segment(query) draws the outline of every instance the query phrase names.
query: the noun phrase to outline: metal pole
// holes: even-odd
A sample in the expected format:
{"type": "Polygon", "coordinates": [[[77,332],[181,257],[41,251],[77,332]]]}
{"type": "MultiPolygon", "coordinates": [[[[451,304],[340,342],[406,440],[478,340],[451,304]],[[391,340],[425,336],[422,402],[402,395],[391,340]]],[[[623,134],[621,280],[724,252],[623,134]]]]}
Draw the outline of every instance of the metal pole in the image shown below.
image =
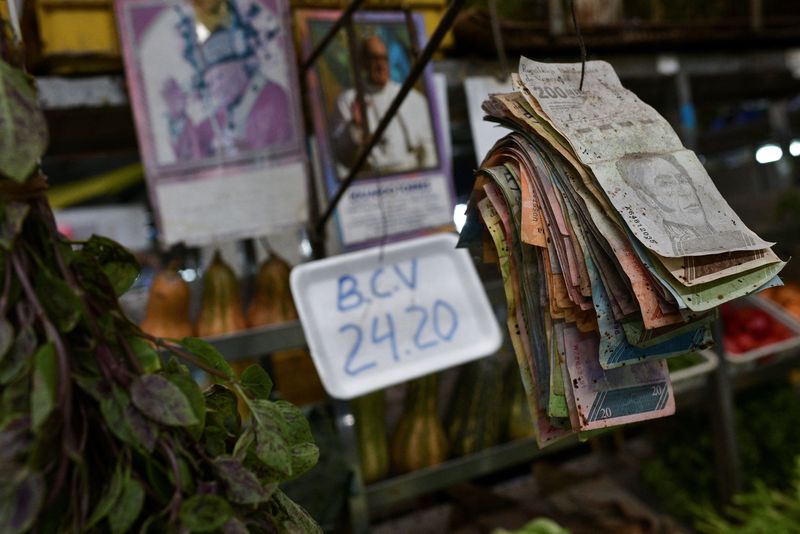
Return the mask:
{"type": "Polygon", "coordinates": [[[715,462],[719,501],[723,505],[728,504],[733,496],[742,490],[742,484],[741,465],[736,434],[733,390],[729,367],[724,349],[722,323],[720,318],[713,323],[713,335],[716,346],[716,351],[719,356],[719,365],[711,377],[714,402],[708,407],[712,410],[711,417],[715,448],[715,462]]]}
{"type": "Polygon", "coordinates": [[[334,196],[329,203],[325,211],[317,222],[316,232],[321,235],[324,230],[324,226],[333,213],[336,207],[346,191],[355,179],[372,149],[380,139],[402,104],[405,98],[419,78],[430,60],[435,50],[437,50],[442,40],[454,21],[456,16],[466,0],[452,0],[447,9],[421,54],[417,59],[399,91],[366,144],[360,151],[355,163],[350,169],[348,174],[334,196]]]}
{"type": "Polygon", "coordinates": [[[369,511],[361,471],[357,437],[355,429],[355,419],[349,401],[334,400],[333,405],[336,425],[344,451],[344,457],[351,475],[349,486],[348,501],[349,516],[351,532],[355,534],[369,533],[369,511]]]}
{"type": "Polygon", "coordinates": [[[351,57],[352,72],[356,94],[356,101],[361,117],[362,144],[368,139],[369,133],[369,123],[365,98],[364,81],[362,77],[362,60],[361,53],[362,49],[357,39],[352,18],[345,23],[348,47],[351,57]]]}

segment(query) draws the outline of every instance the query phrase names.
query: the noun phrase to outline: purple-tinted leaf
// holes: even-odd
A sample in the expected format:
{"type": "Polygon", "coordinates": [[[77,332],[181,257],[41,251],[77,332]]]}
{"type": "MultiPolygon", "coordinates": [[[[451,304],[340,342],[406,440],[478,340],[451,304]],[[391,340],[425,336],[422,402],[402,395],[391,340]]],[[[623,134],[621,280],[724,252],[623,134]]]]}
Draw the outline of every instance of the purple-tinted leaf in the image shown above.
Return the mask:
{"type": "Polygon", "coordinates": [[[121,295],[129,289],[139,275],[140,269],[138,262],[132,253],[119,244],[109,238],[93,235],[82,248],[80,254],[91,258],[99,263],[112,286],[116,295],[121,295]]]}
{"type": "Polygon", "coordinates": [[[280,432],[273,429],[261,426],[256,428],[256,455],[263,464],[279,474],[283,478],[288,478],[292,476],[292,456],[285,438],[281,434],[280,432]]]}
{"type": "Polygon", "coordinates": [[[183,526],[191,532],[211,532],[223,526],[234,513],[229,503],[224,499],[215,495],[196,495],[184,501],[180,509],[179,518],[183,526]]]}
{"type": "Polygon", "coordinates": [[[227,453],[227,443],[226,445],[227,434],[223,429],[217,426],[206,426],[202,438],[202,442],[208,454],[212,456],[218,456],[227,453]]]}
{"type": "Polygon", "coordinates": [[[241,464],[237,459],[230,457],[222,457],[214,460],[213,464],[216,472],[225,485],[227,497],[234,503],[245,504],[256,504],[267,501],[278,486],[274,484],[264,487],[255,475],[241,464]]]}
{"type": "Polygon", "coordinates": [[[200,422],[194,413],[190,402],[180,388],[162,376],[154,374],[144,374],[131,385],[131,395],[134,405],[148,417],[160,423],[171,426],[191,426],[200,422]]]}
{"type": "Polygon", "coordinates": [[[31,527],[39,513],[45,494],[45,484],[44,477],[41,473],[33,471],[26,467],[21,466],[5,465],[1,472],[3,483],[0,487],[0,532],[23,533],[31,527]]]}
{"type": "Polygon", "coordinates": [[[189,402],[192,412],[199,423],[186,428],[195,440],[199,439],[203,432],[205,422],[206,410],[206,405],[205,398],[197,383],[190,375],[170,373],[162,375],[166,378],[173,384],[179,388],[189,402]]]}
{"type": "Polygon", "coordinates": [[[118,463],[111,479],[108,483],[94,507],[86,525],[86,529],[89,530],[107,516],[119,497],[127,480],[130,476],[130,473],[123,469],[118,463]]]}
{"type": "Polygon", "coordinates": [[[231,381],[237,377],[230,366],[220,352],[211,344],[201,339],[190,337],[181,339],[180,344],[213,368],[225,374],[231,381]]]}
{"type": "Polygon", "coordinates": [[[279,400],[274,403],[276,407],[281,413],[286,424],[284,428],[285,434],[289,444],[293,446],[308,443],[313,443],[314,439],[308,421],[303,414],[301,410],[294,405],[284,400],[279,400]]]}
{"type": "Polygon", "coordinates": [[[32,361],[31,357],[37,347],[37,339],[34,331],[31,326],[23,326],[18,332],[13,346],[8,357],[0,361],[0,385],[7,385],[14,381],[22,374],[30,368],[32,361]]]}
{"type": "Polygon", "coordinates": [[[99,402],[101,402],[108,397],[103,388],[103,384],[100,378],[96,376],[87,376],[82,374],[74,373],[72,375],[74,381],[81,390],[99,402]]]}
{"type": "Polygon", "coordinates": [[[47,145],[47,125],[43,114],[38,105],[36,93],[28,79],[23,72],[0,60],[0,173],[22,184],[34,169],[45,150],[47,145]]]}
{"type": "Polygon", "coordinates": [[[219,485],[217,481],[202,481],[197,485],[197,489],[196,494],[217,494],[219,485]]]}
{"type": "Polygon", "coordinates": [[[30,430],[30,417],[21,416],[11,421],[0,430],[0,463],[12,462],[16,456],[25,451],[29,446],[31,441],[30,430]]]}
{"type": "Polygon", "coordinates": [[[243,387],[257,399],[268,400],[273,384],[269,376],[260,364],[255,364],[246,368],[242,374],[240,380],[243,387]]]}
{"type": "Polygon", "coordinates": [[[269,401],[255,400],[250,402],[255,433],[255,453],[259,460],[266,466],[284,478],[289,478],[292,474],[291,454],[288,443],[284,434],[286,423],[281,412],[275,404],[269,401]]]}
{"type": "Polygon", "coordinates": [[[322,530],[305,509],[300,506],[287,497],[282,491],[278,490],[275,494],[274,502],[279,506],[289,519],[283,523],[284,530],[292,533],[305,534],[312,534],[317,533],[322,534],[322,530]]]}
{"type": "Polygon", "coordinates": [[[315,444],[309,443],[292,446],[291,449],[292,476],[295,478],[305,473],[315,466],[319,458],[319,449],[315,444]]]}
{"type": "Polygon", "coordinates": [[[222,528],[223,534],[249,534],[249,531],[243,522],[238,519],[234,517],[230,519],[224,524],[222,528]]]}
{"type": "Polygon", "coordinates": [[[158,427],[154,422],[142,415],[131,402],[126,392],[118,388],[114,388],[110,395],[104,396],[100,401],[101,413],[107,426],[118,439],[140,450],[153,452],[158,435],[158,427]]]}
{"type": "Polygon", "coordinates": [[[145,372],[151,373],[160,370],[161,366],[161,362],[158,354],[153,348],[149,342],[139,337],[132,337],[127,340],[134,354],[145,372]]]}
{"type": "Polygon", "coordinates": [[[121,492],[118,499],[111,509],[108,513],[108,521],[112,534],[121,534],[127,532],[136,520],[141,512],[144,502],[145,492],[140,483],[134,479],[129,477],[124,480],[121,492]]]}
{"type": "Polygon", "coordinates": [[[67,333],[74,329],[80,319],[83,308],[82,300],[75,289],[71,287],[62,279],[43,266],[37,269],[35,280],[35,291],[43,306],[61,332],[67,333]]]}
{"type": "Polygon", "coordinates": [[[240,435],[235,444],[233,452],[233,457],[243,462],[247,455],[247,452],[255,442],[255,433],[252,427],[249,427],[240,435]]]}
{"type": "Polygon", "coordinates": [[[216,426],[222,429],[231,436],[239,435],[241,427],[241,417],[238,410],[238,400],[236,395],[230,390],[219,384],[215,384],[204,392],[206,405],[208,410],[206,417],[206,426],[216,426]]]}
{"type": "Polygon", "coordinates": [[[13,344],[14,340],[14,330],[12,325],[4,318],[0,318],[0,362],[1,362],[13,344]]]}
{"type": "MultiPolygon", "coordinates": [[[[23,223],[29,211],[29,205],[17,202],[0,204],[0,248],[7,250],[11,250],[15,240],[22,228],[23,223]]],[[[0,141],[0,146],[2,146],[2,141],[0,141]]]]}
{"type": "Polygon", "coordinates": [[[132,404],[128,404],[124,412],[124,416],[126,421],[138,443],[142,445],[146,451],[153,452],[158,436],[158,427],[154,422],[142,415],[132,404]]]}
{"type": "Polygon", "coordinates": [[[55,407],[58,383],[57,359],[53,343],[47,343],[40,347],[34,356],[34,364],[31,397],[30,396],[32,428],[37,431],[50,415],[55,407]]]}

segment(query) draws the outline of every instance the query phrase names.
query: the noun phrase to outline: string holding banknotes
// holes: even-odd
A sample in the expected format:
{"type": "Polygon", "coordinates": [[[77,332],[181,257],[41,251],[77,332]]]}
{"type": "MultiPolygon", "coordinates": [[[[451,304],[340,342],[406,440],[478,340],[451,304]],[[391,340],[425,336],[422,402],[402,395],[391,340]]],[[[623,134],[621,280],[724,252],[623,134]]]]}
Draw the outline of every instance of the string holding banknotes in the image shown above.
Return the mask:
{"type": "Polygon", "coordinates": [[[710,327],[720,304],[781,282],[777,276],[785,264],[771,249],[772,245],[751,231],[723,199],[694,153],[684,148],[668,121],[622,86],[611,65],[601,61],[587,61],[584,90],[578,90],[582,64],[544,64],[522,58],[518,73],[512,75],[514,92],[490,95],[483,105],[488,119],[512,130],[488,152],[476,177],[460,242],[478,257],[499,265],[508,306],[508,327],[534,419],[538,443],[542,447],[573,434],[670,415],[676,406],[665,358],[711,347],[710,327]]]}
{"type": "Polygon", "coordinates": [[[575,5],[575,0],[570,0],[570,6],[573,24],[576,34],[581,54],[581,73],[579,85],[579,91],[583,91],[583,85],[585,74],[585,70],[587,53],[585,45],[576,16],[575,5]]]}

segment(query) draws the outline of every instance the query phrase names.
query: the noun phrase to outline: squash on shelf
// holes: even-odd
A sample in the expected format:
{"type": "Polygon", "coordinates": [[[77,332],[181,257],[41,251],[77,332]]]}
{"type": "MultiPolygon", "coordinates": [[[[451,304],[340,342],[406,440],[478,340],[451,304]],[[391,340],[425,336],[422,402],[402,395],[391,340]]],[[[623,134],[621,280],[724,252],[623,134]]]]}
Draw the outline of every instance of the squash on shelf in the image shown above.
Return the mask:
{"type": "Polygon", "coordinates": [[[276,324],[297,319],[297,314],[291,293],[289,279],[291,268],[289,264],[273,251],[267,260],[262,263],[257,274],[254,294],[247,308],[246,319],[249,327],[276,324]]]}
{"type": "Polygon", "coordinates": [[[452,456],[461,456],[470,454],[494,445],[499,441],[501,430],[501,398],[502,378],[499,360],[495,357],[488,357],[465,364],[459,371],[456,388],[449,405],[447,434],[452,456]]]}
{"type": "Polygon", "coordinates": [[[437,412],[438,392],[438,375],[432,374],[408,383],[403,413],[393,435],[391,446],[391,458],[394,470],[400,473],[408,472],[439,464],[448,457],[448,445],[446,433],[437,412]]]}
{"type": "Polygon", "coordinates": [[[194,328],[189,317],[190,301],[190,288],[177,271],[176,264],[170,263],[166,268],[155,275],[150,288],[145,316],[140,325],[144,332],[153,336],[171,338],[181,338],[194,335],[194,328]]]}
{"type": "Polygon", "coordinates": [[[369,484],[385,477],[389,472],[390,464],[385,419],[385,395],[383,389],[354,399],[351,403],[355,422],[363,484],[369,484]]]}
{"type": "Polygon", "coordinates": [[[514,363],[509,365],[504,378],[504,386],[508,392],[507,396],[510,400],[507,419],[507,432],[509,440],[516,440],[526,438],[533,436],[535,431],[533,421],[518,366],[514,363]]]}
{"type": "Polygon", "coordinates": [[[246,329],[246,323],[242,308],[240,286],[233,270],[222,258],[218,250],[216,251],[210,264],[203,277],[202,303],[196,326],[197,334],[202,337],[216,336],[246,329]]]}
{"type": "MultiPolygon", "coordinates": [[[[242,308],[240,284],[233,270],[223,259],[220,253],[216,251],[208,268],[203,276],[202,304],[196,327],[197,335],[203,337],[217,336],[244,330],[247,326],[242,308]]],[[[240,375],[248,367],[259,362],[251,359],[231,361],[229,363],[236,374],[240,375]]],[[[249,412],[243,401],[239,398],[239,412],[243,418],[247,416],[249,412]]]]}
{"type": "MultiPolygon", "coordinates": [[[[270,256],[259,268],[253,297],[247,308],[246,320],[249,327],[253,327],[277,324],[297,320],[298,316],[291,293],[289,276],[292,267],[272,250],[270,256]]],[[[304,405],[323,400],[325,396],[323,388],[309,353],[304,349],[291,349],[273,353],[271,357],[271,374],[275,382],[276,390],[280,392],[283,398],[297,405],[304,405]]]]}

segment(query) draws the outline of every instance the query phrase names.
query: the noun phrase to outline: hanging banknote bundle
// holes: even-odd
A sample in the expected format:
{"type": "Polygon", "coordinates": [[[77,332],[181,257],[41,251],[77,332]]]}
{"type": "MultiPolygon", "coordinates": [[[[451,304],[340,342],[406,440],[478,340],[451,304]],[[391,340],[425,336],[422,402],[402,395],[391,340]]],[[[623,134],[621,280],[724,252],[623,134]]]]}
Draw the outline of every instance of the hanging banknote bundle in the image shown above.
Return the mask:
{"type": "Polygon", "coordinates": [[[487,118],[511,130],[486,156],[476,178],[460,243],[487,261],[500,265],[508,307],[507,323],[535,423],[538,445],[545,446],[570,435],[673,414],[676,406],[665,359],[711,346],[710,325],[720,304],[781,282],[777,276],[784,264],[765,241],[748,229],[719,193],[694,152],[685,149],[666,119],[623,87],[609,63],[588,61],[581,90],[581,64],[544,64],[522,58],[512,93],[490,95],[483,105],[487,118]]]}

